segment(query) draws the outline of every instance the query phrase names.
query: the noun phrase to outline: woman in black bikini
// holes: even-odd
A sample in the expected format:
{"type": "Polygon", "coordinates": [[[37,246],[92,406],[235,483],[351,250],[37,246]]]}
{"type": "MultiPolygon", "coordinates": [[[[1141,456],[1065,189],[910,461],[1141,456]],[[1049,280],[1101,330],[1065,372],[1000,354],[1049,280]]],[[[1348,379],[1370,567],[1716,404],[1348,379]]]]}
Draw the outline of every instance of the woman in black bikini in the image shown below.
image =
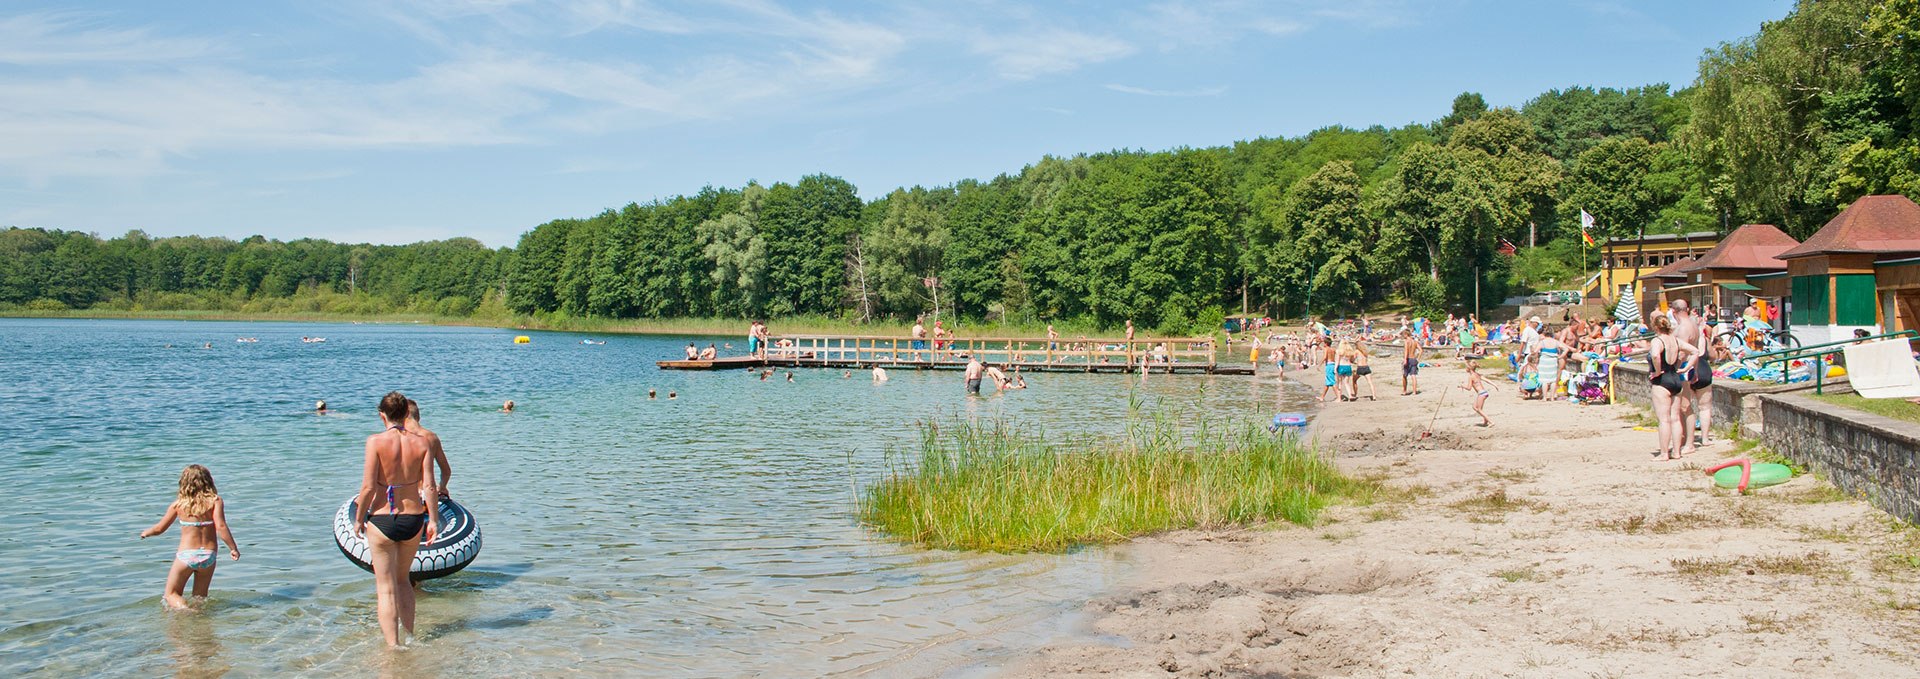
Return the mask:
{"type": "Polygon", "coordinates": [[[1663,315],[1655,315],[1651,324],[1656,336],[1649,341],[1648,359],[1650,364],[1651,400],[1658,423],[1659,447],[1654,456],[1665,454],[1667,460],[1675,460],[1691,452],[1693,448],[1688,430],[1682,427],[1683,417],[1681,411],[1684,401],[1679,395],[1688,382],[1685,371],[1699,351],[1694,345],[1684,339],[1674,336],[1671,320],[1663,315]]]}
{"type": "Polygon", "coordinates": [[[425,500],[438,496],[433,487],[433,459],[427,439],[405,431],[402,424],[408,412],[406,396],[391,391],[380,401],[379,412],[388,428],[366,439],[362,488],[357,499],[356,533],[366,539],[369,548],[368,557],[376,579],[377,615],[385,638],[390,647],[401,647],[402,629],[410,637],[414,627],[415,599],[409,576],[410,566],[421,543],[431,543],[439,522],[437,503],[425,500]],[[369,523],[377,530],[366,531],[369,523]]]}

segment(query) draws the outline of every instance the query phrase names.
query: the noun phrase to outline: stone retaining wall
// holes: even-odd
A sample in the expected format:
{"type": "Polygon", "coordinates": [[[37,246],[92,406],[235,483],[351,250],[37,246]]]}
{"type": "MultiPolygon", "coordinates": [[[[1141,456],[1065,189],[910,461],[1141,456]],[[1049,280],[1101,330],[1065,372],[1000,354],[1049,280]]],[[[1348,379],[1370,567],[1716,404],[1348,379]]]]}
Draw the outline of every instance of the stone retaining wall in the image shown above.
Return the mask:
{"type": "Polygon", "coordinates": [[[1920,521],[1920,426],[1794,394],[1768,394],[1756,396],[1765,425],[1761,439],[1767,447],[1819,473],[1849,494],[1863,496],[1873,505],[1909,523],[1920,521]]]}
{"type": "MultiPolygon", "coordinates": [[[[1759,437],[1765,421],[1757,396],[1763,395],[1810,391],[1814,385],[1810,382],[1778,384],[1716,378],[1712,389],[1713,405],[1713,426],[1716,431],[1730,432],[1749,437],[1759,437]]],[[[1614,385],[1615,397],[1622,402],[1651,408],[1650,395],[1652,386],[1648,378],[1648,367],[1644,362],[1615,364],[1615,378],[1620,381],[1614,385]]],[[[1849,390],[1848,384],[1843,380],[1828,380],[1825,389],[1830,393],[1838,393],[1849,390]]]]}

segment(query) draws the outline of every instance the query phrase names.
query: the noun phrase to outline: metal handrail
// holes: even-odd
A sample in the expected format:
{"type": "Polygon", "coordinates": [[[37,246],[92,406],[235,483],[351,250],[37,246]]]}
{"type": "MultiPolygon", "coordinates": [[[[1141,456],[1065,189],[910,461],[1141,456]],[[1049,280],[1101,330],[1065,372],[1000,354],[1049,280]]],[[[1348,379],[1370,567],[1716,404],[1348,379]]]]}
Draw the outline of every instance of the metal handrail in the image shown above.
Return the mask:
{"type": "Polygon", "coordinates": [[[1750,356],[1746,359],[1762,367],[1775,363],[1783,363],[1781,383],[1785,383],[1788,372],[1786,363],[1811,357],[1815,359],[1816,366],[1813,372],[1816,385],[1815,394],[1823,394],[1825,369],[1824,362],[1820,357],[1833,352],[1833,348],[1866,341],[1904,337],[1911,339],[1920,338],[1920,331],[1910,330],[1858,337],[1815,345],[1772,351],[1750,356]]]}
{"type": "Polygon", "coordinates": [[[1628,337],[1625,336],[1604,342],[1598,345],[1601,348],[1609,348],[1632,342],[1641,342],[1646,341],[1655,336],[1655,333],[1648,332],[1628,337]]]}

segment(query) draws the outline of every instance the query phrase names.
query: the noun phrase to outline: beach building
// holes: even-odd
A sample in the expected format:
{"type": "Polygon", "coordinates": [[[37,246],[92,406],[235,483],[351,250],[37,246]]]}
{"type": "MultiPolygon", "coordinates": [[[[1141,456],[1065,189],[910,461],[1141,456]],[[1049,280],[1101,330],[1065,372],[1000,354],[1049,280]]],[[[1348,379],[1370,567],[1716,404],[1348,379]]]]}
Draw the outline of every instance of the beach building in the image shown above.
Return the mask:
{"type": "Polygon", "coordinates": [[[1727,314],[1736,314],[1756,298],[1781,299],[1789,294],[1786,262],[1777,257],[1800,243],[1775,226],[1765,224],[1748,224],[1735,229],[1718,244],[1690,264],[1679,268],[1686,278],[1683,286],[1664,288],[1669,295],[1684,289],[1690,303],[1698,309],[1709,303],[1717,305],[1727,314]]]}
{"type": "MultiPolygon", "coordinates": [[[[1599,298],[1610,304],[1616,301],[1621,293],[1648,275],[1681,259],[1698,257],[1720,244],[1720,235],[1715,232],[1692,232],[1688,233],[1647,235],[1639,238],[1612,238],[1601,245],[1601,270],[1591,279],[1582,291],[1586,298],[1599,298]]],[[[1644,304],[1653,298],[1639,295],[1639,300],[1644,304]]]]}
{"type": "Polygon", "coordinates": [[[1655,310],[1664,310],[1670,300],[1686,294],[1685,285],[1688,276],[1681,270],[1697,261],[1694,257],[1681,257],[1657,269],[1652,270],[1638,279],[1642,287],[1635,292],[1635,298],[1641,308],[1641,318],[1646,318],[1646,314],[1655,310]]]}
{"type": "Polygon", "coordinates": [[[1920,329],[1920,205],[1903,195],[1862,196],[1804,242],[1776,256],[1787,263],[1791,294],[1788,319],[1796,338],[1806,345],[1847,339],[1855,328],[1877,333],[1883,330],[1920,329]]]}

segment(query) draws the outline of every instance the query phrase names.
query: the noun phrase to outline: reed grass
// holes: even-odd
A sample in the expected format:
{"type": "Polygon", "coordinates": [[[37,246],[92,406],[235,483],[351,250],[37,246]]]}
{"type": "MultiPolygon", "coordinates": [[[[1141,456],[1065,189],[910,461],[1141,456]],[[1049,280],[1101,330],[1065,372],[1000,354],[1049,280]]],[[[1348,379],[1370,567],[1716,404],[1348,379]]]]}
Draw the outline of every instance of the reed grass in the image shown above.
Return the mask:
{"type": "Polygon", "coordinates": [[[1346,497],[1367,503],[1382,495],[1379,481],[1350,478],[1292,437],[1276,436],[1253,424],[1220,426],[1210,421],[1182,428],[1163,416],[1149,419],[1134,415],[1124,436],[1106,439],[1084,438],[1055,443],[998,421],[922,425],[917,454],[889,453],[887,476],[861,490],[859,513],[863,523],[903,541],[933,548],[1009,552],[1059,552],[1083,545],[1121,542],[1135,536],[1182,528],[1215,528],[1278,520],[1311,526],[1324,506],[1346,497]]]}

